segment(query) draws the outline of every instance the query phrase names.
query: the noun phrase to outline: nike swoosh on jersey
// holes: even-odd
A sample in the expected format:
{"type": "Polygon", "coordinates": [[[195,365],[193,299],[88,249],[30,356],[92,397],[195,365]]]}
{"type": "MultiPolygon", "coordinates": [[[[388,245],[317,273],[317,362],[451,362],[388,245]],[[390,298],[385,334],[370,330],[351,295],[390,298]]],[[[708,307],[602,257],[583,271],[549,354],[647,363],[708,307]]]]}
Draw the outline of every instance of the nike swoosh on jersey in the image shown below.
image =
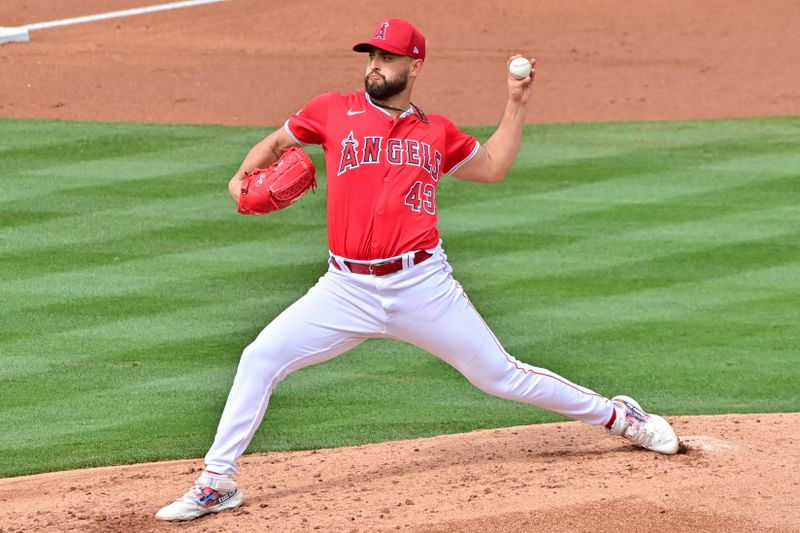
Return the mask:
{"type": "Polygon", "coordinates": [[[366,110],[354,111],[350,109],[347,110],[347,115],[350,116],[366,113],[366,110]]]}

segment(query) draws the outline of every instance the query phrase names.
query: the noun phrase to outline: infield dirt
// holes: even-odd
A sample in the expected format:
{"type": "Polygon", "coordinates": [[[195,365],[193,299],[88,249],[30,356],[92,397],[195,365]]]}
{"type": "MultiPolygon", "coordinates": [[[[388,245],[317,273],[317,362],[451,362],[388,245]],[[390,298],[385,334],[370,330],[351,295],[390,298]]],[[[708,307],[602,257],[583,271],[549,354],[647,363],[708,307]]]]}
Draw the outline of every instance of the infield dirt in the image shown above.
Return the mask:
{"type": "MultiPolygon", "coordinates": [[[[385,15],[414,19],[429,40],[426,71],[415,89],[417,103],[427,111],[445,114],[460,125],[495,124],[502,113],[506,57],[518,52],[537,57],[536,95],[528,113],[529,122],[569,122],[800,115],[800,75],[795,56],[800,47],[800,4],[783,0],[624,2],[620,0],[515,2],[407,2],[389,14],[379,4],[355,1],[339,5],[317,0],[285,4],[240,0],[207,6],[32,32],[30,43],[0,46],[0,116],[275,126],[319,92],[358,90],[364,58],[349,51],[385,15]]],[[[350,448],[246,456],[238,480],[247,497],[243,508],[187,524],[162,524],[152,518],[156,510],[186,490],[201,466],[200,459],[56,473],[0,480],[0,531],[473,531],[636,532],[659,531],[800,531],[800,440],[794,430],[800,423],[800,414],[789,414],[669,417],[683,440],[683,453],[671,458],[637,450],[595,428],[573,423],[510,428],[350,448]]],[[[9,0],[0,4],[0,25],[13,26],[141,6],[138,0],[9,0]]]]}

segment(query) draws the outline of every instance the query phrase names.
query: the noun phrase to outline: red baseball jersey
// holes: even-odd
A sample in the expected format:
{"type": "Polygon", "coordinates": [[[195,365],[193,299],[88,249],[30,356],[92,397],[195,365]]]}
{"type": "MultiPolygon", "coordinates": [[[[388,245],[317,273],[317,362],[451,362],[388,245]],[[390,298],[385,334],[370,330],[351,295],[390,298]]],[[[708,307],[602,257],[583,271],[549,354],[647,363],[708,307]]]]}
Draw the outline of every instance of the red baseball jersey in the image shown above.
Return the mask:
{"type": "Polygon", "coordinates": [[[364,91],[348,94],[327,93],[314,98],[301,110],[286,121],[285,128],[299,144],[321,144],[324,150],[327,170],[328,219],[328,239],[331,252],[336,255],[357,260],[373,260],[394,257],[409,251],[434,248],[440,240],[437,225],[436,191],[441,175],[451,173],[472,158],[479,148],[478,140],[460,130],[450,120],[438,115],[427,115],[427,121],[408,111],[396,120],[385,110],[375,105],[364,91]]]}

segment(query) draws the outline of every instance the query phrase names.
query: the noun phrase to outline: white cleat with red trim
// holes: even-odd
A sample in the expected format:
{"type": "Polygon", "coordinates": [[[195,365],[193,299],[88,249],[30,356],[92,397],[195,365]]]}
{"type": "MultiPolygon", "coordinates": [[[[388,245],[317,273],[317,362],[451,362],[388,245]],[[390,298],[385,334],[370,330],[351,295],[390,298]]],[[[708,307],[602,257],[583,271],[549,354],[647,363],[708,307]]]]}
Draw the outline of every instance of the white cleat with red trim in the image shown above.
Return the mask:
{"type": "Polygon", "coordinates": [[[657,415],[646,413],[636,401],[629,397],[620,395],[612,398],[612,402],[617,410],[617,415],[612,426],[608,431],[610,435],[622,436],[638,446],[663,454],[676,454],[679,449],[679,439],[669,423],[663,418],[657,415]]]}
{"type": "Polygon", "coordinates": [[[204,515],[238,507],[243,503],[243,495],[231,477],[223,475],[209,473],[204,471],[191,488],[184,496],[159,510],[156,515],[156,519],[171,521],[183,521],[195,519],[204,515]]]}

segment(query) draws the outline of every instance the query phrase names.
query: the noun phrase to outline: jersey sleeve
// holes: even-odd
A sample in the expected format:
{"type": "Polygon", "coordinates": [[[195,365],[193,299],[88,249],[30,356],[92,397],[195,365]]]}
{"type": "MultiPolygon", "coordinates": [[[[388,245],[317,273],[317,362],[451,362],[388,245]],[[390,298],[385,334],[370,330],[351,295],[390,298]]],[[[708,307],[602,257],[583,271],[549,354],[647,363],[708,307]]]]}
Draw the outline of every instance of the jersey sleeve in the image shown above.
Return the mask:
{"type": "Polygon", "coordinates": [[[313,144],[322,144],[324,141],[331,93],[326,93],[316,97],[309,102],[300,110],[294,114],[285,122],[284,127],[293,139],[302,145],[313,144]]]}
{"type": "Polygon", "coordinates": [[[444,158],[442,169],[444,174],[452,174],[459,168],[470,160],[478,151],[480,144],[474,136],[469,135],[456,127],[452,122],[446,120],[444,125],[446,137],[446,151],[444,158]]]}

